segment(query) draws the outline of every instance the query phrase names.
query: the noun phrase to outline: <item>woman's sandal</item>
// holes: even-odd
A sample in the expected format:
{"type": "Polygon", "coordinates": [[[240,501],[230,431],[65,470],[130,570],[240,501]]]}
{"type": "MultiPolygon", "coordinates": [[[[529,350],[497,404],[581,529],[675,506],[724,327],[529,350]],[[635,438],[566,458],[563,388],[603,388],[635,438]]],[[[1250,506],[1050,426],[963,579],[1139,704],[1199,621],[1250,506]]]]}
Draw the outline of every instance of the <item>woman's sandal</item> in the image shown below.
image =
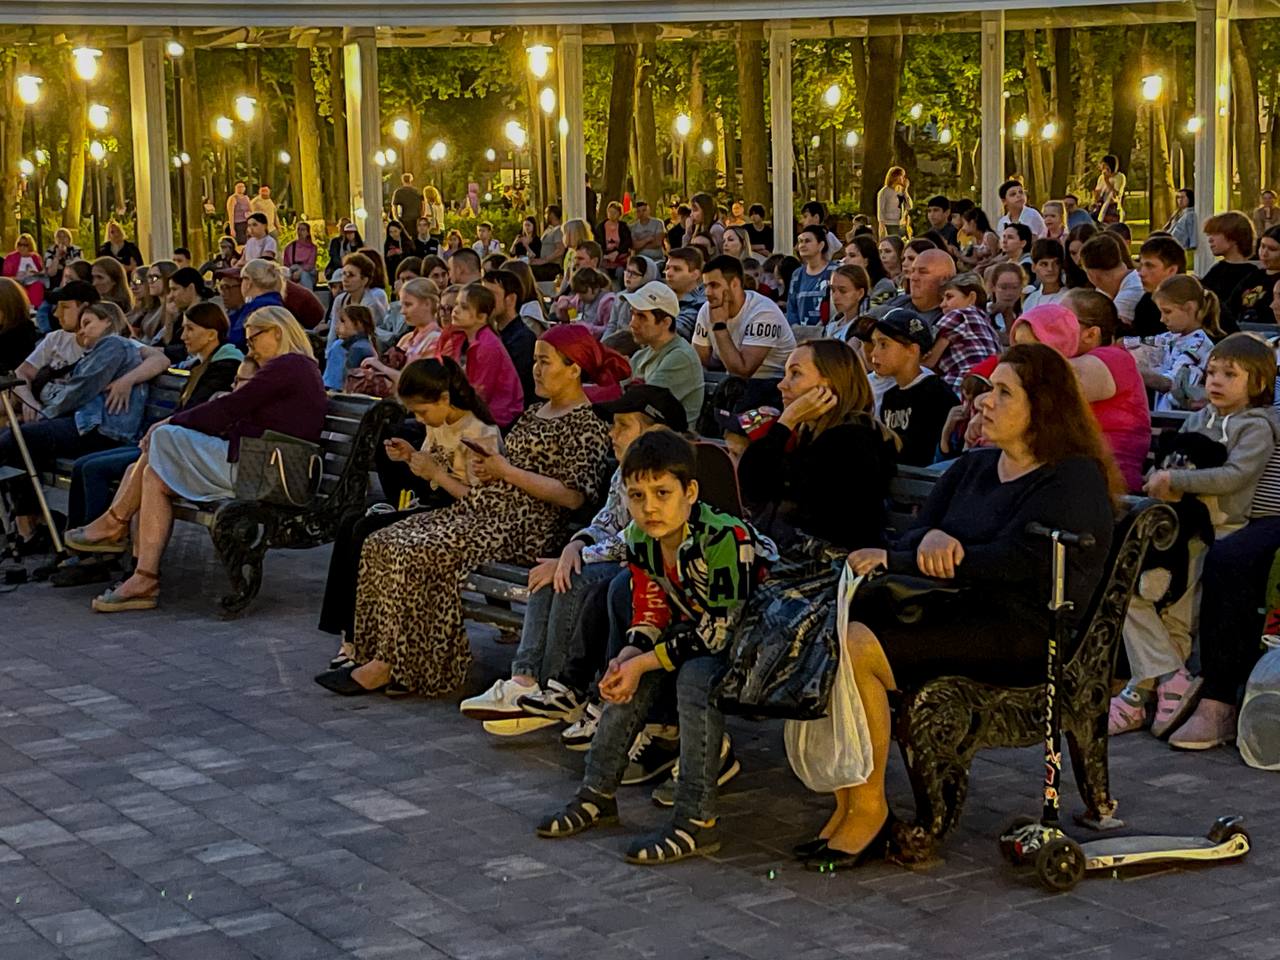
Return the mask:
{"type": "Polygon", "coordinates": [[[80,527],[67,531],[63,538],[66,545],[69,549],[82,553],[93,553],[116,554],[128,552],[128,539],[129,521],[122,518],[112,508],[108,508],[107,513],[113,520],[124,528],[125,533],[121,539],[89,539],[85,537],[85,527],[80,527]]]}
{"type": "Polygon", "coordinates": [[[563,809],[540,822],[536,828],[537,835],[546,838],[563,838],[575,835],[593,827],[617,824],[619,820],[616,798],[602,796],[583,787],[563,809]]]}
{"type": "Polygon", "coordinates": [[[721,845],[719,832],[715,824],[703,826],[685,818],[677,818],[662,829],[635,842],[628,850],[625,857],[627,862],[640,865],[655,865],[675,862],[693,856],[709,855],[719,850],[721,845]]]}
{"type": "Polygon", "coordinates": [[[121,584],[116,585],[92,601],[92,609],[97,612],[110,613],[139,610],[152,610],[159,606],[159,576],[154,572],[135,567],[134,575],[153,582],[154,586],[151,592],[140,596],[126,597],[119,595],[121,584]]]}

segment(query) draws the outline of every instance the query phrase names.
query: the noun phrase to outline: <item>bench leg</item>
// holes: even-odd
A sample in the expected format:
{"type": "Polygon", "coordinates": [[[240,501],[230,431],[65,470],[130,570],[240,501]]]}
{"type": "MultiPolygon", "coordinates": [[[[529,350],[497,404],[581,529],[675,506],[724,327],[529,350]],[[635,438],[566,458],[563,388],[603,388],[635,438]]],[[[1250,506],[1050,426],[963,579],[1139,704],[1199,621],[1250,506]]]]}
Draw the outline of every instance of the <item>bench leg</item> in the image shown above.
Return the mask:
{"type": "Polygon", "coordinates": [[[214,547],[230,581],[231,591],[219,601],[223,617],[232,618],[241,614],[258,593],[261,585],[263,561],[269,540],[270,522],[250,511],[233,513],[220,511],[211,530],[214,547]]]}
{"type": "Polygon", "coordinates": [[[906,862],[920,862],[934,858],[943,839],[957,824],[967,792],[970,766],[973,751],[968,733],[972,725],[953,715],[959,705],[943,702],[924,702],[918,696],[904,702],[899,709],[897,738],[912,787],[916,806],[916,816],[912,823],[900,825],[895,836],[898,857],[906,862]]]}
{"type": "Polygon", "coordinates": [[[1077,786],[1087,811],[1084,822],[1100,830],[1119,824],[1113,818],[1118,805],[1110,793],[1108,755],[1107,715],[1104,714],[1093,722],[1074,727],[1068,727],[1065,733],[1077,786]]]}

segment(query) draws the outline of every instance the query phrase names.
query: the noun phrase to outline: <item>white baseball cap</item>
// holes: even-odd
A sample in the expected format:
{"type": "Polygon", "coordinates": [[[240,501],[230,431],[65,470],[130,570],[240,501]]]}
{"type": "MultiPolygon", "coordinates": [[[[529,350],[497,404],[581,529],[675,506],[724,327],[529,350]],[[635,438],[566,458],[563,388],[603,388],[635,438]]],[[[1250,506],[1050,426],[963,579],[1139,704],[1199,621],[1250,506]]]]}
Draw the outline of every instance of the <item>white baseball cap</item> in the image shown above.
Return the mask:
{"type": "Polygon", "coordinates": [[[621,294],[622,299],[635,309],[643,311],[659,311],[674,318],[679,315],[679,299],[675,292],[666,284],[660,281],[650,281],[634,292],[625,292],[621,294]]]}

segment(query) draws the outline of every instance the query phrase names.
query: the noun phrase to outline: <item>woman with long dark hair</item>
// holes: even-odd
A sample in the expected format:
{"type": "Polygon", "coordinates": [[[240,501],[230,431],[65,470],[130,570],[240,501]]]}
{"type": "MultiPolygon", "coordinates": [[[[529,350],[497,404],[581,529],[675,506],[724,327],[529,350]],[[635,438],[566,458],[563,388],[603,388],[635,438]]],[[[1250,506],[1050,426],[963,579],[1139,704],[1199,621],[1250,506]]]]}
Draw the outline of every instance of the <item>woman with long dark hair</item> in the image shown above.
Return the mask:
{"type": "Polygon", "coordinates": [[[879,305],[896,295],[897,289],[893,280],[888,274],[882,261],[877,242],[868,234],[860,234],[851,238],[846,247],[843,263],[858,266],[866,270],[872,285],[870,292],[870,301],[873,306],[879,305]]]}
{"type": "Polygon", "coordinates": [[[1099,232],[1097,226],[1091,222],[1079,224],[1068,232],[1067,239],[1064,249],[1065,254],[1064,265],[1064,286],[1068,289],[1094,289],[1079,261],[1080,250],[1088,240],[1099,232]]]}
{"type": "Polygon", "coordinates": [[[843,642],[851,661],[872,740],[874,766],[866,783],[836,792],[836,810],[816,839],[797,851],[812,869],[844,869],[884,854],[893,820],[883,788],[891,729],[888,692],[945,675],[960,675],[1003,686],[1033,685],[1044,681],[1045,639],[1053,628],[1045,601],[1051,576],[1048,543],[1027,533],[1030,522],[1093,536],[1093,545],[1070,552],[1067,590],[1076,622],[1084,614],[1102,576],[1113,533],[1113,499],[1124,487],[1069,363],[1048,345],[1030,343],[1009,348],[990,377],[994,388],[979,399],[983,435],[991,447],[966,453],[939,479],[911,529],[888,549],[866,548],[851,552],[848,563],[860,575],[885,566],[891,572],[950,579],[966,591],[945,616],[904,627],[892,616],[851,623],[843,642]]]}

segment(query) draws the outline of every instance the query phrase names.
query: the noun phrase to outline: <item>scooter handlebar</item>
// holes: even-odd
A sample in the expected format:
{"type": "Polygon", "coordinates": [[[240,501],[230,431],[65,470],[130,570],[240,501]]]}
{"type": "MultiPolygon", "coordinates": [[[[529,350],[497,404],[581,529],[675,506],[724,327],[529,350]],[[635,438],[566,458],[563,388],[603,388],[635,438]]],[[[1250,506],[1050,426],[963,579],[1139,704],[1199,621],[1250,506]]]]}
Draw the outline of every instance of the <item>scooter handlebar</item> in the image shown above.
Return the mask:
{"type": "Polygon", "coordinates": [[[1025,528],[1027,533],[1033,536],[1043,536],[1051,539],[1055,537],[1062,543],[1066,545],[1087,548],[1094,546],[1096,541],[1093,535],[1088,533],[1078,534],[1063,530],[1058,530],[1032,520],[1025,528]]]}

